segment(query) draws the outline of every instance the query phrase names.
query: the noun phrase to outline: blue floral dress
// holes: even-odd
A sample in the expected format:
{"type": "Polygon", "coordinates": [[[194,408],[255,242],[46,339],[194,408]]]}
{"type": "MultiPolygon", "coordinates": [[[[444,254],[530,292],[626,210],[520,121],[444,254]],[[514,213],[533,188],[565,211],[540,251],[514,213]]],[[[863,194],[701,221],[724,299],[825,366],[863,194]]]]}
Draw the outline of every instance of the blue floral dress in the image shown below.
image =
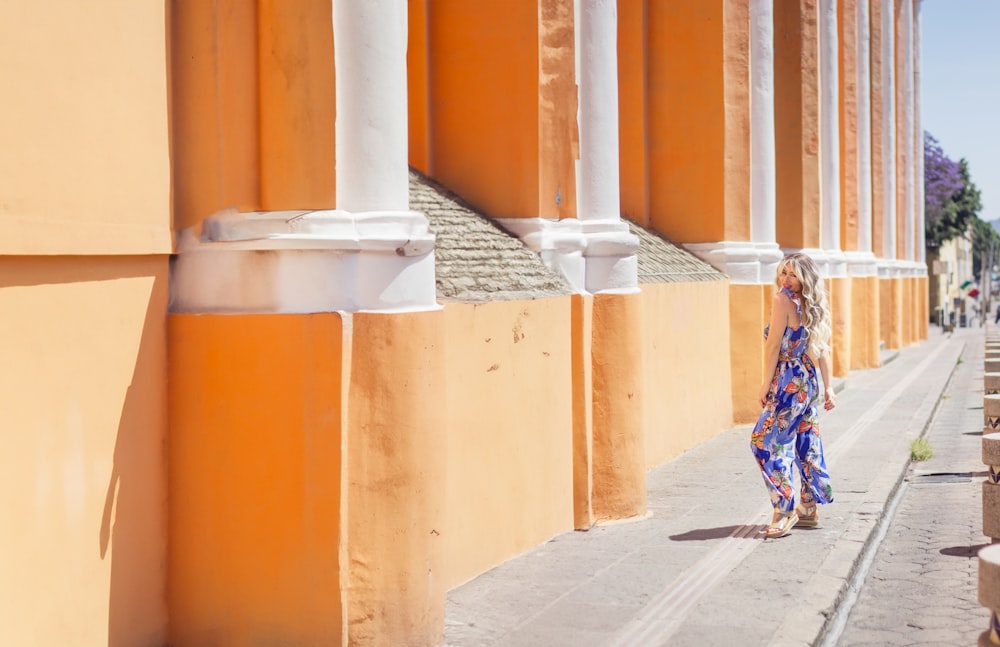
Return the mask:
{"type": "MultiPolygon", "coordinates": [[[[817,404],[820,396],[816,367],[806,352],[808,341],[806,329],[801,324],[797,329],[786,326],[781,342],[778,361],[767,400],[751,435],[751,449],[760,467],[774,507],[785,514],[795,508],[794,478],[797,467],[800,474],[802,504],[810,505],[814,502],[823,504],[833,502],[833,497],[819,433],[817,404]]],[[[800,302],[791,291],[784,288],[780,291],[795,304],[801,320],[800,302]]],[[[763,336],[769,335],[766,327],[763,336]]]]}

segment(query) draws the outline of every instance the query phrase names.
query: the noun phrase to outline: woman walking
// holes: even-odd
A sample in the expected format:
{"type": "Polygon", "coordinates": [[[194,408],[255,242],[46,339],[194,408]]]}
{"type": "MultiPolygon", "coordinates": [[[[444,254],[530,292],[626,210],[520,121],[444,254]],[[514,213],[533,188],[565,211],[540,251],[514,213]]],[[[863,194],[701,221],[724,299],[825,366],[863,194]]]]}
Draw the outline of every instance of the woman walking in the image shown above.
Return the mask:
{"type": "Polygon", "coordinates": [[[751,447],[768,488],[774,512],[765,536],[769,538],[783,537],[795,526],[818,526],[817,504],[831,503],[833,499],[819,433],[817,405],[819,398],[817,364],[824,383],[824,408],[830,411],[835,405],[834,394],[829,380],[830,315],[822,279],[813,260],[800,252],[786,255],[778,267],[775,283],[779,289],[772,301],[770,322],[765,330],[764,379],[758,397],[762,410],[751,436],[751,447]],[[794,484],[796,467],[801,475],[801,503],[796,507],[794,484]]]}

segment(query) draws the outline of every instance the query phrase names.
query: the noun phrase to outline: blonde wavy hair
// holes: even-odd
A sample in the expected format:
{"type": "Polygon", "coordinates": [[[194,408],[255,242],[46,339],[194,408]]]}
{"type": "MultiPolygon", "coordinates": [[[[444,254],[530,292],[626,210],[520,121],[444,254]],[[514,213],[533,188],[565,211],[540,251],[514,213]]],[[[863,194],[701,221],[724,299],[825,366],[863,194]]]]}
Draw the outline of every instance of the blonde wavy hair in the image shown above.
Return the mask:
{"type": "Polygon", "coordinates": [[[780,272],[783,267],[788,266],[792,269],[802,284],[801,299],[801,324],[806,327],[806,333],[808,341],[808,348],[811,354],[821,355],[829,351],[832,332],[830,311],[823,280],[816,264],[810,257],[802,253],[789,253],[778,265],[774,282],[780,291],[781,287],[780,272]]]}

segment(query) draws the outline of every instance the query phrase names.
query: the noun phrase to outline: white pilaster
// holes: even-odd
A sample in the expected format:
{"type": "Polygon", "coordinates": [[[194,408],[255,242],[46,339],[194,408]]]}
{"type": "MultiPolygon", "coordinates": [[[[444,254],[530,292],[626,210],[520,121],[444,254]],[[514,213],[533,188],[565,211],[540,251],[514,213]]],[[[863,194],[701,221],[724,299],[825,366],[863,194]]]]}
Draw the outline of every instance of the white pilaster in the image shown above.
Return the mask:
{"type": "Polygon", "coordinates": [[[895,24],[893,0],[882,0],[882,103],[883,121],[882,154],[883,165],[881,171],[883,179],[883,250],[876,250],[887,260],[896,258],[896,170],[895,63],[895,24]]]}
{"type": "Polygon", "coordinates": [[[870,13],[868,0],[861,0],[856,3],[858,32],[856,57],[857,61],[857,170],[858,183],[857,187],[858,201],[858,250],[845,252],[847,275],[852,276],[871,276],[877,274],[876,258],[872,251],[872,222],[873,212],[872,189],[871,98],[870,73],[870,13]]]}
{"type": "Polygon", "coordinates": [[[821,196],[821,244],[827,264],[827,276],[833,277],[844,276],[846,272],[846,262],[841,248],[840,227],[841,198],[840,194],[839,95],[838,25],[836,0],[819,0],[819,30],[820,156],[821,178],[820,186],[821,196]]]}
{"type": "Polygon", "coordinates": [[[904,237],[904,258],[909,261],[916,261],[915,248],[916,197],[915,176],[916,163],[915,156],[916,149],[915,88],[913,0],[902,0],[902,14],[898,18],[902,23],[903,41],[902,45],[903,69],[902,89],[903,93],[903,103],[902,107],[904,141],[897,144],[904,146],[906,166],[901,170],[904,178],[903,195],[904,212],[903,217],[904,231],[898,233],[904,237]]]}
{"type": "Polygon", "coordinates": [[[406,62],[407,36],[407,4],[405,0],[333,0],[333,21],[336,75],[336,104],[337,207],[345,211],[358,212],[408,209],[408,158],[406,62]]]}
{"type": "Polygon", "coordinates": [[[751,241],[758,243],[773,243],[776,239],[776,177],[775,154],[774,87],[774,29],[773,0],[751,0],[750,5],[750,123],[751,180],[750,188],[751,241]]]}
{"type": "Polygon", "coordinates": [[[580,148],[578,194],[578,219],[583,220],[619,220],[620,207],[617,59],[617,9],[615,0],[579,0],[577,4],[578,16],[577,38],[579,67],[579,112],[580,148]]]}
{"type": "Polygon", "coordinates": [[[916,164],[915,180],[916,186],[916,244],[917,262],[924,264],[924,272],[926,273],[925,201],[924,166],[924,139],[922,123],[922,97],[921,70],[922,63],[921,46],[921,37],[922,29],[921,10],[922,4],[921,0],[917,0],[915,18],[914,33],[915,97],[915,118],[916,126],[914,135],[916,146],[915,158],[916,164]]]}
{"type": "Polygon", "coordinates": [[[867,0],[861,0],[856,3],[858,31],[857,64],[857,115],[858,185],[859,208],[858,213],[858,252],[872,252],[872,217],[873,213],[872,190],[871,104],[870,51],[871,41],[869,4],[867,0]]]}
{"type": "Polygon", "coordinates": [[[536,218],[498,219],[504,227],[521,238],[528,247],[539,253],[546,265],[562,273],[575,291],[583,293],[621,293],[638,291],[637,237],[631,234],[627,223],[620,218],[617,49],[617,4],[615,0],[575,0],[576,71],[579,84],[579,108],[580,158],[577,164],[577,218],[558,221],[536,218]]]}

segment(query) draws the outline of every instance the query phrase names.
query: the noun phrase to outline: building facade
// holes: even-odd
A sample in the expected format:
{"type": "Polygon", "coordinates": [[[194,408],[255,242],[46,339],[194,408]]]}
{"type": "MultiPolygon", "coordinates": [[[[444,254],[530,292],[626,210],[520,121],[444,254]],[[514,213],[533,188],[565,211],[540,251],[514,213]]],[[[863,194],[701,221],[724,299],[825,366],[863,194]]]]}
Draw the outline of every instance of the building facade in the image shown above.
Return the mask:
{"type": "Polygon", "coordinates": [[[512,0],[255,0],[102,0],[99,8],[59,1],[0,5],[0,142],[0,313],[4,461],[0,643],[195,647],[254,644],[433,645],[441,643],[446,591],[563,531],[645,514],[645,472],[733,426],[754,420],[763,361],[761,334],[781,254],[804,249],[821,264],[832,301],[834,375],[879,367],[879,347],[898,348],[927,338],[929,316],[923,223],[919,0],[512,0]],[[432,186],[455,198],[437,218],[419,193],[432,186]],[[527,272],[550,272],[546,289],[514,288],[527,272]],[[493,228],[471,236],[462,221],[493,228]]]}

